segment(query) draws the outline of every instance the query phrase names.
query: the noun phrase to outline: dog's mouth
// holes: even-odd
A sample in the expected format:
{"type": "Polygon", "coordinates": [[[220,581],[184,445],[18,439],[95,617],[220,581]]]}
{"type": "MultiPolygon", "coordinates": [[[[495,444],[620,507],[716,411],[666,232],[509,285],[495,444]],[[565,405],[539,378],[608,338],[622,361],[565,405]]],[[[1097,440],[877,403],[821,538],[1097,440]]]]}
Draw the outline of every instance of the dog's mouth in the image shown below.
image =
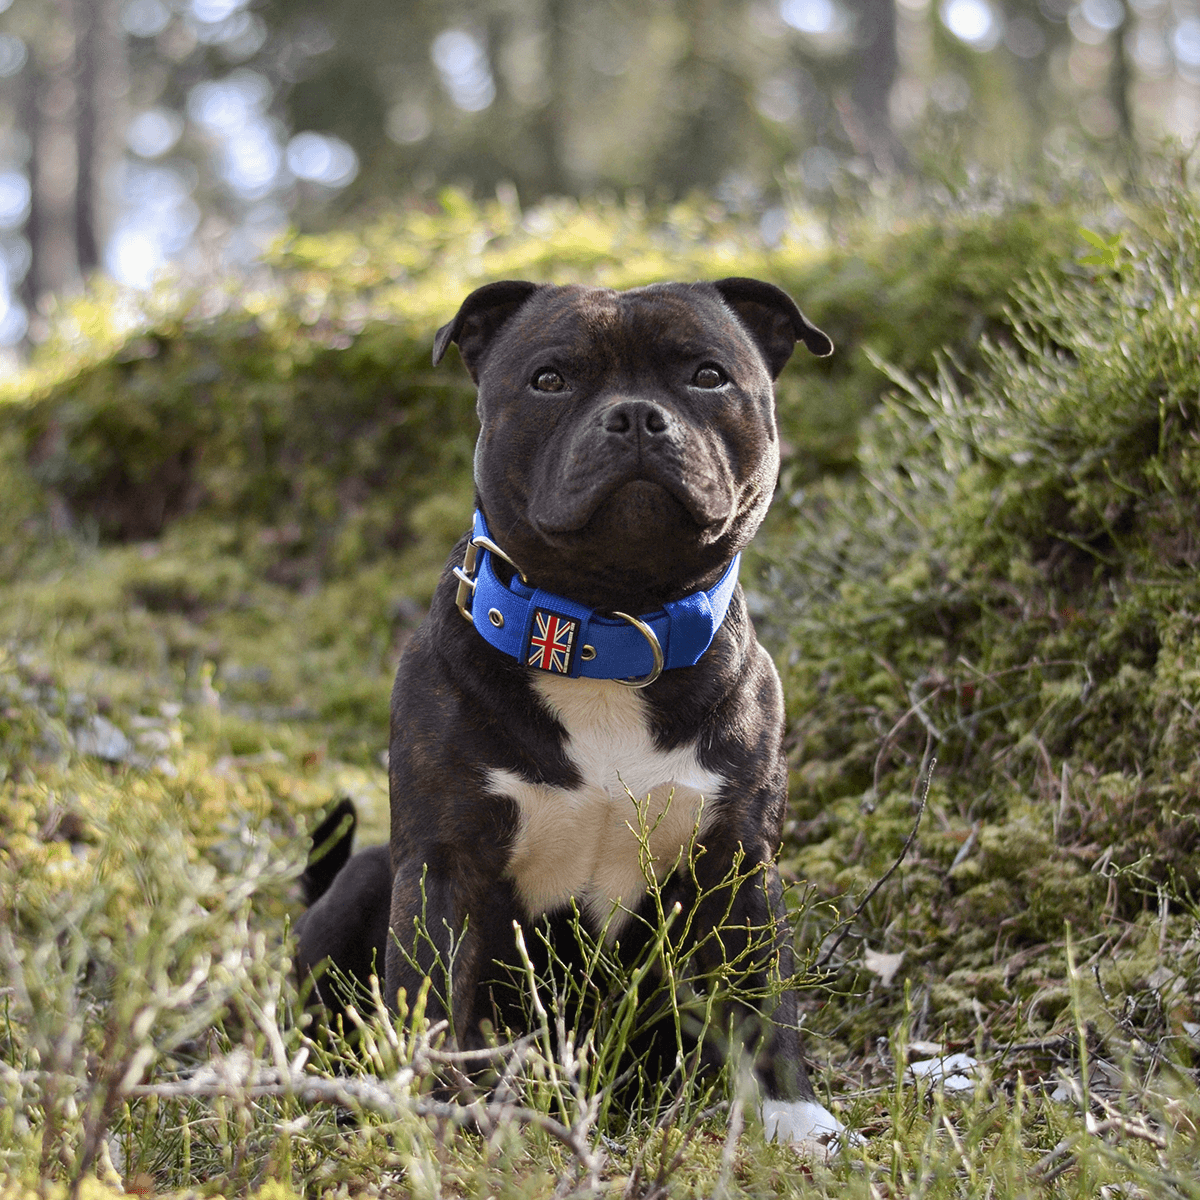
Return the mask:
{"type": "Polygon", "coordinates": [[[627,538],[630,542],[639,542],[660,537],[669,530],[673,531],[693,525],[703,529],[695,514],[675,493],[658,482],[645,479],[634,479],[619,486],[602,499],[590,515],[584,529],[593,529],[602,536],[627,538]]]}
{"type": "Polygon", "coordinates": [[[642,471],[621,473],[601,481],[593,476],[585,487],[560,486],[546,490],[531,503],[530,516],[539,533],[550,539],[590,531],[612,533],[639,542],[691,525],[702,541],[715,540],[728,524],[733,497],[715,481],[682,479],[671,472],[642,471]]]}
{"type": "Polygon", "coordinates": [[[697,579],[725,559],[715,549],[727,522],[699,523],[692,506],[682,501],[675,490],[653,479],[630,477],[569,512],[527,510],[529,540],[509,539],[516,557],[538,586],[597,608],[642,612],[657,608],[665,601],[695,589],[697,579]]]}

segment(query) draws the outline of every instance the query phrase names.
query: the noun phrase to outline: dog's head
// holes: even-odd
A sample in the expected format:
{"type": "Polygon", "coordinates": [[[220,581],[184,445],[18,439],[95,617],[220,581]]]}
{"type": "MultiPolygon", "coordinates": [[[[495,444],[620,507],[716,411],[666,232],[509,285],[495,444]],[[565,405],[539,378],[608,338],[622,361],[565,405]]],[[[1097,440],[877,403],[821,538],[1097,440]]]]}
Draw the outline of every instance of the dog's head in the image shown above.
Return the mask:
{"type": "Polygon", "coordinates": [[[479,438],[474,461],[479,502],[497,541],[537,585],[592,605],[644,609],[712,582],[759,527],[770,501],[780,466],[772,384],[800,340],[816,355],[829,355],[833,346],[781,289],[757,280],[732,278],[710,283],[653,285],[628,291],[510,281],[488,284],[469,295],[453,320],[436,334],[434,363],[454,341],[478,389],[479,438]]]}

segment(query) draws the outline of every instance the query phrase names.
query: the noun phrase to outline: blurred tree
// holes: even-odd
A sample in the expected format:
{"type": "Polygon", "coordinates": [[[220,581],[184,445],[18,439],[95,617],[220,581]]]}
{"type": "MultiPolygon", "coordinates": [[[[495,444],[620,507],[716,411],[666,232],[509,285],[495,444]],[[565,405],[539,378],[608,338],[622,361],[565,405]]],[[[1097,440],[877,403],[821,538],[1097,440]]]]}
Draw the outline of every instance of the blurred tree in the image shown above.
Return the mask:
{"type": "Polygon", "coordinates": [[[334,131],[352,143],[368,166],[342,200],[343,204],[451,179],[487,191],[508,179],[522,199],[608,187],[673,197],[693,187],[714,188],[727,200],[763,204],[784,185],[820,195],[847,168],[856,175],[919,169],[953,158],[999,166],[1040,162],[1047,140],[1056,152],[1200,129],[1200,17],[1176,16],[1165,0],[1078,0],[904,0],[480,0],[452,5],[411,0],[401,8],[375,0],[271,0],[261,11],[274,30],[321,28],[334,50],[306,61],[305,76],[281,84],[282,107],[293,126],[334,131]],[[1164,76],[1170,84],[1154,93],[1143,85],[1164,76]]]}
{"type": "Polygon", "coordinates": [[[96,169],[98,124],[97,61],[101,32],[100,26],[106,15],[105,6],[88,0],[69,0],[70,7],[65,14],[73,26],[75,93],[74,129],[76,156],[76,177],[74,183],[74,228],[77,266],[82,273],[93,271],[100,261],[95,217],[96,169]]]}
{"type": "Polygon", "coordinates": [[[855,31],[855,53],[851,73],[850,96],[851,106],[845,117],[845,126],[857,149],[879,173],[891,173],[904,162],[904,153],[893,126],[891,111],[891,100],[898,66],[896,5],[893,0],[852,0],[850,5],[855,31]]]}
{"type": "Polygon", "coordinates": [[[788,220],[780,197],[836,206],[854,181],[897,172],[949,176],[971,162],[995,168],[1040,164],[1046,151],[1067,164],[1090,147],[1107,151],[1170,134],[1188,141],[1200,131],[1200,16],[1194,0],[844,0],[188,0],[0,0],[0,346],[39,331],[38,305],[100,266],[123,282],[144,286],[168,262],[189,273],[249,261],[292,220],[315,226],[453,182],[485,193],[512,185],[520,201],[604,189],[639,192],[654,202],[705,188],[732,210],[760,215],[767,240],[780,236],[788,220]]]}

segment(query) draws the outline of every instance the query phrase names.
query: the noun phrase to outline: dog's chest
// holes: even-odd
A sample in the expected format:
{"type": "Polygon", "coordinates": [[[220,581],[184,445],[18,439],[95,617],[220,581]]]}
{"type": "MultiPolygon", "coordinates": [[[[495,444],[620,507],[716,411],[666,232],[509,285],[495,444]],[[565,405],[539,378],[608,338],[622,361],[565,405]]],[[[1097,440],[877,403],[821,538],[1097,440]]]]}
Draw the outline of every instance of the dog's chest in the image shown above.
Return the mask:
{"type": "Polygon", "coordinates": [[[579,786],[567,788],[532,782],[515,772],[495,768],[488,774],[491,791],[512,798],[519,810],[519,823],[507,871],[530,917],[555,910],[574,897],[597,928],[608,919],[607,935],[614,936],[626,918],[621,909],[635,908],[645,892],[647,869],[663,879],[710,820],[724,778],[700,765],[694,742],[665,752],[655,747],[646,718],[645,701],[638,692],[611,681],[557,678],[548,675],[535,683],[542,701],[566,730],[565,753],[581,778],[579,786]]]}

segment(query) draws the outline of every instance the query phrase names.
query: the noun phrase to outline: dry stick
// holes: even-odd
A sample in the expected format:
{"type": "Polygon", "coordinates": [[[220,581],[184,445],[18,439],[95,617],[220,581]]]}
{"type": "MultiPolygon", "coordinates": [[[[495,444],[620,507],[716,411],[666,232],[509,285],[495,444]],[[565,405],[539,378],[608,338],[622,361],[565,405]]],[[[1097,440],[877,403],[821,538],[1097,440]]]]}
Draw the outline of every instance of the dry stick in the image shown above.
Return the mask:
{"type": "Polygon", "coordinates": [[[940,688],[928,696],[912,701],[910,708],[898,719],[881,741],[873,766],[872,781],[872,791],[878,793],[884,759],[899,733],[913,716],[918,717],[926,731],[926,740],[925,755],[928,755],[930,745],[940,740],[942,735],[932,723],[923,709],[923,705],[941,690],[940,688]]]}
{"type": "MultiPolygon", "coordinates": [[[[462,1126],[473,1122],[480,1131],[488,1136],[509,1121],[538,1128],[565,1146],[588,1175],[589,1186],[598,1190],[600,1163],[577,1130],[534,1110],[511,1104],[486,1104],[477,1100],[468,1105],[436,1101],[421,1096],[403,1101],[381,1083],[367,1079],[323,1079],[306,1076],[298,1072],[276,1068],[256,1073],[251,1079],[222,1078],[209,1071],[176,1081],[153,1084],[122,1085],[113,1089],[113,1095],[122,1099],[154,1098],[172,1100],[195,1098],[224,1098],[244,1102],[270,1097],[294,1097],[304,1103],[335,1103],[351,1109],[366,1109],[392,1120],[404,1114],[447,1120],[462,1126]]],[[[78,1078],[65,1071],[16,1071],[0,1070],[0,1076],[20,1085],[80,1087],[78,1078]]],[[[528,1038],[483,1052],[445,1052],[422,1047],[422,1057],[448,1065],[523,1048],[528,1038]]],[[[398,1076],[407,1085],[415,1076],[413,1068],[406,1068],[398,1076]]]]}
{"type": "Polygon", "coordinates": [[[926,806],[937,761],[936,757],[930,757],[918,808],[912,829],[898,856],[886,873],[874,884],[852,914],[846,921],[842,931],[832,945],[815,965],[815,969],[819,970],[827,964],[849,932],[854,922],[862,913],[869,902],[887,880],[894,874],[906,857],[916,838],[926,806]]]}
{"type": "MultiPolygon", "coordinates": [[[[682,1139],[669,1164],[661,1163],[652,1189],[643,1200],[653,1200],[657,1197],[669,1195],[667,1184],[670,1179],[682,1165],[692,1142],[704,1122],[719,1112],[729,1108],[727,1101],[719,1103],[697,1114],[689,1126],[685,1129],[682,1139]]],[[[666,1114],[657,1124],[657,1130],[664,1131],[673,1123],[685,1099],[687,1081],[681,1082],[677,1097],[666,1114]]]]}
{"type": "Polygon", "coordinates": [[[991,1041],[1001,1057],[1016,1053],[1029,1052],[1043,1052],[1059,1050],[1066,1046],[1075,1046],[1075,1039],[1072,1035],[1063,1034],[1029,1041],[1004,1043],[997,1041],[991,1041]]]}
{"type": "Polygon", "coordinates": [[[735,1095],[731,1105],[727,1135],[722,1150],[720,1171],[714,1192],[715,1196],[723,1198],[729,1195],[729,1184],[732,1177],[736,1155],[736,1148],[744,1128],[744,1098],[740,1093],[735,1095]]]}
{"type": "Polygon", "coordinates": [[[368,1109],[392,1120],[406,1113],[421,1117],[447,1120],[461,1126],[472,1122],[486,1135],[496,1131],[508,1120],[524,1126],[536,1127],[564,1145],[587,1173],[591,1186],[598,1187],[599,1164],[585,1141],[571,1128],[537,1111],[514,1105],[492,1106],[476,1101],[468,1105],[417,1098],[401,1103],[385,1086],[366,1080],[341,1080],[283,1077],[268,1071],[260,1082],[240,1084],[232,1080],[196,1079],[167,1083],[137,1085],[123,1090],[127,1097],[168,1099],[209,1098],[253,1099],[292,1096],[306,1103],[335,1103],[349,1108],[368,1109]]]}
{"type": "Polygon", "coordinates": [[[1166,1140],[1142,1123],[1133,1122],[1116,1115],[1098,1123],[1089,1113],[1086,1120],[1087,1128],[1085,1132],[1076,1133],[1061,1141],[1037,1163],[1032,1172],[1042,1184],[1049,1184],[1077,1164],[1079,1157],[1073,1148],[1090,1135],[1102,1138],[1114,1132],[1147,1142],[1160,1151],[1166,1148],[1166,1140]]]}
{"type": "MultiPolygon", "coordinates": [[[[489,1063],[514,1054],[522,1055],[536,1040],[536,1034],[529,1034],[505,1043],[466,1050],[447,1050],[427,1044],[449,1029],[449,1021],[444,1019],[433,1023],[421,1034],[420,1061],[453,1067],[459,1064],[489,1063]]],[[[398,1051],[400,1047],[378,993],[378,980],[374,974],[371,978],[372,991],[376,1002],[375,1012],[381,1019],[379,1023],[388,1034],[389,1045],[398,1051]]],[[[311,1047],[317,1044],[306,1038],[306,1046],[311,1047]]],[[[366,1027],[366,1020],[360,1017],[362,1027],[366,1027]]]]}

